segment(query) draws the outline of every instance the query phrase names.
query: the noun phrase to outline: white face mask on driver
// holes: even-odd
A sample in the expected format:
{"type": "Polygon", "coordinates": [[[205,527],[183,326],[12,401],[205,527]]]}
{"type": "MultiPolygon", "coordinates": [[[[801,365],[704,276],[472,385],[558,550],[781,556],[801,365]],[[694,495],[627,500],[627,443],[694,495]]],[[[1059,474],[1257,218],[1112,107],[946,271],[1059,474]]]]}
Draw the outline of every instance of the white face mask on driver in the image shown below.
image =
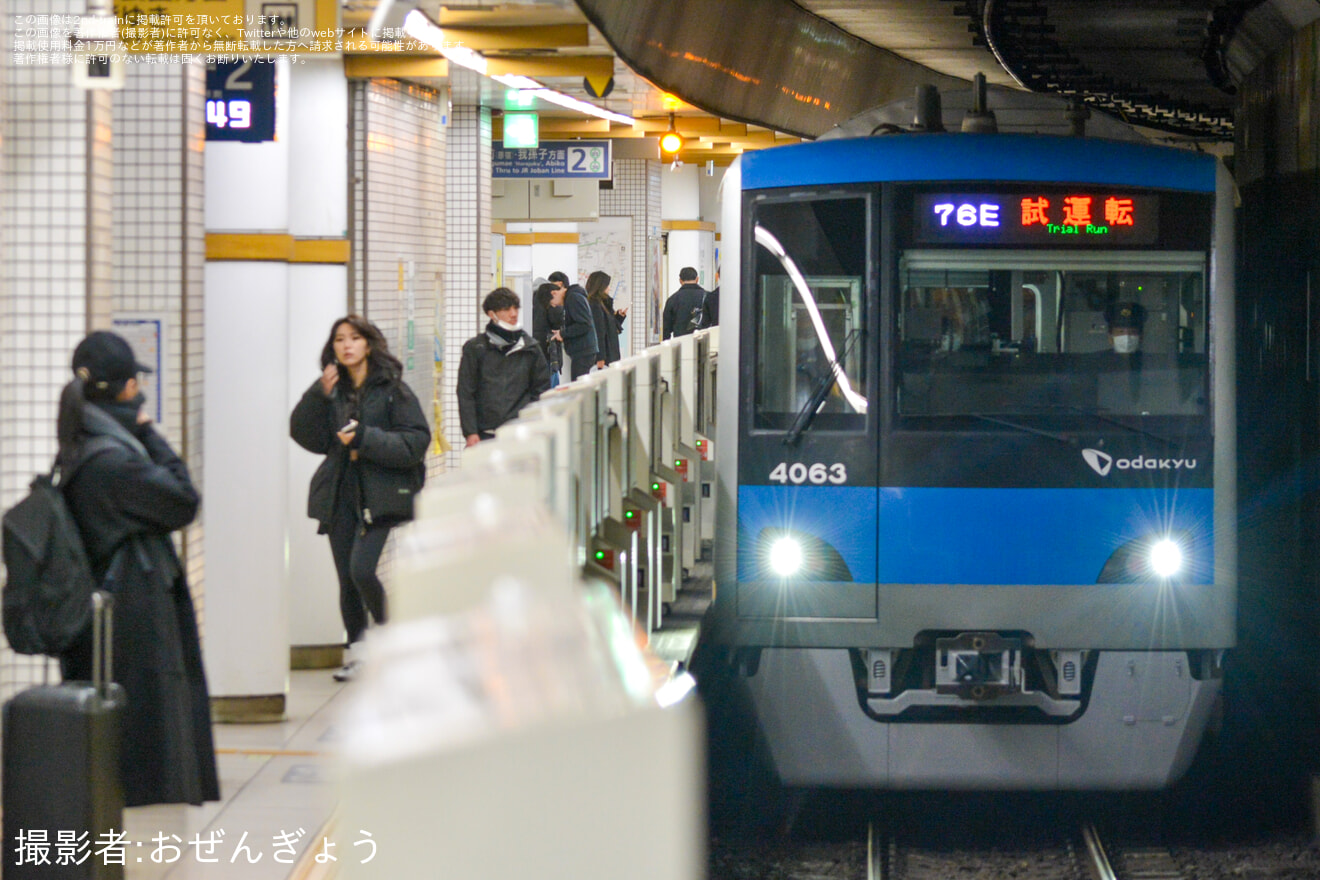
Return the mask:
{"type": "Polygon", "coordinates": [[[1140,342],[1140,336],[1135,334],[1125,333],[1113,335],[1112,339],[1114,351],[1121,354],[1129,354],[1134,353],[1138,350],[1140,342]]]}

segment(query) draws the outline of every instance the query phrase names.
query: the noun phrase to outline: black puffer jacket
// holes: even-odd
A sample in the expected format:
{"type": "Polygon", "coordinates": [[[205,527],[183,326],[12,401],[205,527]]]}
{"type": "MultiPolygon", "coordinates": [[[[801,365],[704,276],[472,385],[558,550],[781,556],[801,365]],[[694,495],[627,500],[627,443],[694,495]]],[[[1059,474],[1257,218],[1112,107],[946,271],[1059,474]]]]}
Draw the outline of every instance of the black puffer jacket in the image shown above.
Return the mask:
{"type": "Polygon", "coordinates": [[[321,523],[321,532],[327,531],[336,503],[336,494],[352,450],[341,444],[336,431],[351,419],[359,420],[354,448],[358,455],[356,463],[361,482],[360,512],[365,523],[412,520],[415,494],[421,489],[425,475],[424,457],[432,434],[415,394],[402,380],[373,371],[354,396],[341,379],[329,397],[323,393],[319,379],[313,382],[295,408],[290,419],[291,436],[303,449],[327,456],[311,480],[307,514],[321,523]]]}
{"type": "Polygon", "coordinates": [[[474,434],[488,434],[517,415],[520,410],[550,388],[550,372],[545,358],[533,339],[524,332],[520,340],[510,346],[498,347],[486,332],[464,343],[457,379],[457,392],[461,430],[465,437],[474,434]]]}

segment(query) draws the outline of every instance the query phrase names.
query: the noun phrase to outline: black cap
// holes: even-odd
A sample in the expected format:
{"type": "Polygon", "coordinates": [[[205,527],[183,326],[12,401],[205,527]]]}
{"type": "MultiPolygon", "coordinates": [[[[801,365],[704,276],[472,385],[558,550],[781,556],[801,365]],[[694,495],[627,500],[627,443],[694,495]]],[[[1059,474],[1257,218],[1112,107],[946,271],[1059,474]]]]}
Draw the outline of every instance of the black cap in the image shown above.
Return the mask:
{"type": "Polygon", "coordinates": [[[119,335],[108,331],[95,331],[82,340],[75,348],[72,359],[72,367],[75,373],[86,382],[93,383],[98,387],[104,388],[112,383],[125,381],[142,373],[152,373],[153,369],[138,362],[129,343],[119,335]]]}
{"type": "Polygon", "coordinates": [[[1105,316],[1111,332],[1123,329],[1127,329],[1140,331],[1144,324],[1146,309],[1136,302],[1116,302],[1110,304],[1105,311],[1105,316]]]}

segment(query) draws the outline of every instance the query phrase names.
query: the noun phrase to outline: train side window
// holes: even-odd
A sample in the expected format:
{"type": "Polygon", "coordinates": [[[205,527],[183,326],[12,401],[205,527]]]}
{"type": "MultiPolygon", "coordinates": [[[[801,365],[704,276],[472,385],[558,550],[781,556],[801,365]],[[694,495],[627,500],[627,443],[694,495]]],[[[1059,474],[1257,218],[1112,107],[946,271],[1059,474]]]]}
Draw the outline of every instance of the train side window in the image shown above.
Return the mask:
{"type": "Polygon", "coordinates": [[[757,204],[755,211],[752,310],[755,320],[755,359],[754,426],[763,429],[788,429],[805,409],[816,407],[810,430],[865,430],[867,406],[865,348],[863,341],[865,321],[865,275],[867,244],[867,201],[862,197],[832,197],[757,204]]]}

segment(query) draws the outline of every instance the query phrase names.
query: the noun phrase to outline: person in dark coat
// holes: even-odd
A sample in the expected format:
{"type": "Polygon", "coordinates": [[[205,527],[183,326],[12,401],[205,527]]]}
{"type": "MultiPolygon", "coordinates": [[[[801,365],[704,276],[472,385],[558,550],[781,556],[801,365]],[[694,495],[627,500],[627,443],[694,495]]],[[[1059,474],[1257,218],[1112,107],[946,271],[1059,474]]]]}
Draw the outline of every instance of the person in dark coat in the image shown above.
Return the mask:
{"type": "Polygon", "coordinates": [[[715,273],[715,286],[708,292],[703,309],[703,314],[700,329],[717,326],[719,322],[720,273],[717,266],[715,273]]]}
{"type": "MultiPolygon", "coordinates": [[[[94,576],[113,597],[112,676],[126,691],[120,761],[126,806],[166,803],[198,804],[220,799],[210,716],[210,701],[191,594],[170,533],[193,522],[201,501],[186,466],[152,424],[136,377],[151,369],[138,363],[128,342],[112,332],[96,331],[79,343],[71,359],[76,378],[62,392],[58,420],[59,460],[64,471],[78,461],[76,473],[64,487],[65,496],[84,541],[94,576]],[[92,437],[109,438],[89,446],[92,437]]],[[[92,671],[91,630],[60,661],[64,680],[90,680],[92,671]]]]}
{"type": "Polygon", "coordinates": [[[457,391],[461,429],[468,448],[492,437],[499,426],[515,418],[521,409],[550,389],[550,370],[541,349],[533,338],[523,331],[519,320],[520,300],[510,289],[501,287],[486,295],[482,306],[489,319],[485,332],[464,343],[457,378],[457,391]]]}
{"type": "Polygon", "coordinates": [[[328,535],[339,581],[341,613],[346,632],[346,663],[334,676],[339,681],[351,681],[360,671],[361,660],[353,655],[353,646],[363,638],[371,617],[378,624],[387,620],[386,595],[376,569],[391,528],[413,518],[415,497],[425,481],[424,457],[432,435],[418,399],[402,378],[402,363],[390,353],[381,330],[361,316],[349,315],[334,322],[321,356],[322,374],[303,395],[290,417],[290,436],[304,449],[327,456],[311,480],[307,514],[320,522],[319,532],[328,535]]]}
{"type": "Polygon", "coordinates": [[[679,271],[680,288],[669,297],[663,309],[663,328],[662,339],[689,334],[698,328],[693,322],[694,311],[702,309],[708,294],[697,282],[698,274],[694,267],[684,267],[679,271]]]}
{"type": "Polygon", "coordinates": [[[600,347],[589,302],[584,289],[580,285],[570,284],[566,273],[556,271],[549,276],[550,282],[562,286],[565,290],[563,327],[561,331],[565,352],[570,359],[570,380],[575,379],[587,373],[598,362],[600,347]]]}
{"type": "Polygon", "coordinates": [[[596,365],[602,367],[622,359],[619,338],[626,317],[627,309],[615,310],[613,298],[609,294],[611,276],[600,270],[590,273],[587,280],[586,289],[588,300],[591,307],[599,348],[596,365]]]}
{"type": "Polygon", "coordinates": [[[551,374],[551,388],[556,387],[559,383],[563,360],[563,347],[562,334],[564,289],[543,279],[537,279],[534,283],[532,316],[533,314],[533,337],[542,348],[543,353],[546,357],[551,374]]]}

